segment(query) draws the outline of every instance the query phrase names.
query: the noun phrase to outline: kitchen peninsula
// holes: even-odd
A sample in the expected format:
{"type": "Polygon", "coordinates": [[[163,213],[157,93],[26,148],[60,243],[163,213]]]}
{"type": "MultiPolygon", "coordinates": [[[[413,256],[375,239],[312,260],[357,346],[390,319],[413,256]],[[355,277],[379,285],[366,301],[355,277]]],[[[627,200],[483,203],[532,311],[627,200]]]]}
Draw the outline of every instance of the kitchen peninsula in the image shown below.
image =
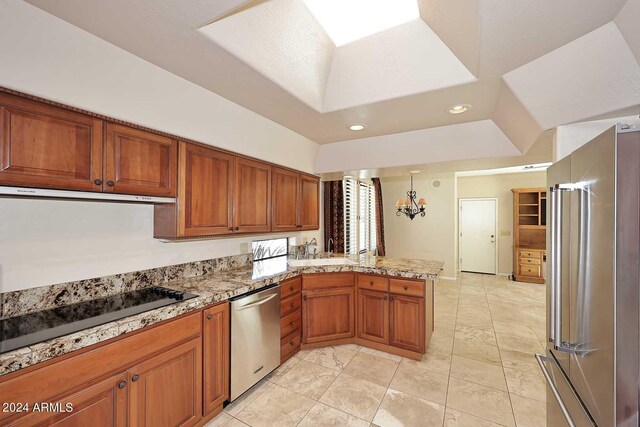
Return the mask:
{"type": "MultiPolygon", "coordinates": [[[[284,259],[253,262],[248,254],[93,279],[2,294],[2,320],[25,316],[82,302],[158,286],[182,294],[196,294],[192,298],[37,343],[0,354],[0,401],[72,401],[79,407],[92,404],[96,399],[123,412],[133,404],[141,414],[145,409],[145,399],[156,408],[166,404],[192,421],[183,424],[198,425],[219,413],[229,391],[229,298],[277,283],[281,284],[282,297],[281,302],[282,327],[281,355],[283,363],[301,348],[354,343],[416,359],[426,352],[433,328],[433,293],[443,262],[367,256],[350,258],[349,264],[290,267],[284,259]],[[171,384],[171,378],[160,375],[160,368],[174,370],[180,377],[179,384],[171,384]],[[143,384],[152,385],[161,391],[144,397],[143,384]],[[181,402],[167,403],[176,398],[174,390],[181,389],[181,402]],[[47,385],[36,391],[31,386],[35,381],[47,385]]],[[[0,423],[21,419],[20,414],[1,414],[0,423]]],[[[47,420],[44,414],[28,413],[28,422],[47,420]]],[[[46,331],[47,325],[28,325],[46,331]]]]}

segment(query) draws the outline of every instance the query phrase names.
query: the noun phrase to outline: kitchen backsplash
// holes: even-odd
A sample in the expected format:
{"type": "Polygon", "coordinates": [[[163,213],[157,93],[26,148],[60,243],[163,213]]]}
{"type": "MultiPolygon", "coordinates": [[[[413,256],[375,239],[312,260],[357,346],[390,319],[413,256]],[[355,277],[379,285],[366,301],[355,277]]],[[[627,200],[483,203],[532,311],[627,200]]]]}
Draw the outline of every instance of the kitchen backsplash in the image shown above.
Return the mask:
{"type": "Polygon", "coordinates": [[[0,294],[0,318],[12,317],[32,312],[120,293],[151,286],[159,286],[177,279],[194,277],[248,265],[252,263],[252,254],[243,254],[156,268],[140,271],[119,274],[22,290],[3,293],[0,294]]]}

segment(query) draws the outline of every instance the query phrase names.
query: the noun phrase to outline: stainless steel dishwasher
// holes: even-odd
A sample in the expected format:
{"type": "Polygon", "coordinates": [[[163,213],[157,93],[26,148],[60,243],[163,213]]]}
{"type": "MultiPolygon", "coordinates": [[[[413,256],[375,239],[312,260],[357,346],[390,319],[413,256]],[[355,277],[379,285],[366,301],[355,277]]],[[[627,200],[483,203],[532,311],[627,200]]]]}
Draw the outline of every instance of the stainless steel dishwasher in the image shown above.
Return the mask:
{"type": "Polygon", "coordinates": [[[280,365],[280,284],[239,296],[231,299],[231,378],[230,401],[234,400],[280,365]]]}

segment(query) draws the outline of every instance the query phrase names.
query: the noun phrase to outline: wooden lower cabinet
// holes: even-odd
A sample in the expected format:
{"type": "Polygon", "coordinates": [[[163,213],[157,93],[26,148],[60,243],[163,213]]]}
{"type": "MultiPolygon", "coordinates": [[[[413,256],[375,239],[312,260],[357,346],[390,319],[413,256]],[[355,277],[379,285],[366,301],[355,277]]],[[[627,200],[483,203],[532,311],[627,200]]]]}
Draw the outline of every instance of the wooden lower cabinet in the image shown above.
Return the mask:
{"type": "Polygon", "coordinates": [[[230,318],[229,303],[225,302],[204,310],[203,315],[203,395],[204,405],[203,409],[205,415],[219,407],[229,398],[230,370],[230,318]]]}
{"type": "Polygon", "coordinates": [[[370,291],[358,289],[358,319],[357,323],[358,337],[370,341],[388,344],[389,340],[389,307],[388,294],[384,292],[370,291]]]}
{"type": "Polygon", "coordinates": [[[303,290],[303,343],[313,343],[355,337],[355,299],[353,286],[350,287],[315,290],[303,290]]]}
{"type": "Polygon", "coordinates": [[[97,425],[96,421],[105,426],[127,426],[128,393],[126,373],[120,373],[98,383],[87,387],[69,395],[55,399],[51,399],[52,403],[57,404],[65,411],[60,413],[48,412],[33,412],[17,421],[14,425],[27,426],[53,426],[68,427],[97,425]]]}
{"type": "Polygon", "coordinates": [[[300,275],[286,280],[281,283],[281,318],[280,322],[281,334],[281,364],[289,359],[300,350],[302,335],[302,296],[301,292],[302,284],[302,279],[300,275]]]}
{"type": "Polygon", "coordinates": [[[131,426],[193,426],[202,418],[202,342],[200,338],[196,338],[160,354],[134,367],[129,370],[129,378],[131,385],[129,392],[129,413],[131,426]]]}
{"type": "Polygon", "coordinates": [[[425,353],[425,306],[424,299],[421,298],[391,294],[389,297],[390,315],[390,325],[389,344],[393,346],[421,353],[425,353]]]}
{"type": "Polygon", "coordinates": [[[0,425],[18,426],[48,425],[71,426],[99,425],[108,426],[189,426],[200,425],[217,413],[228,396],[229,378],[229,318],[228,303],[223,303],[102,343],[0,377],[0,402],[27,402],[31,409],[36,402],[59,404],[63,410],[68,402],[73,406],[73,411],[56,413],[36,412],[20,413],[0,412],[0,425]]]}

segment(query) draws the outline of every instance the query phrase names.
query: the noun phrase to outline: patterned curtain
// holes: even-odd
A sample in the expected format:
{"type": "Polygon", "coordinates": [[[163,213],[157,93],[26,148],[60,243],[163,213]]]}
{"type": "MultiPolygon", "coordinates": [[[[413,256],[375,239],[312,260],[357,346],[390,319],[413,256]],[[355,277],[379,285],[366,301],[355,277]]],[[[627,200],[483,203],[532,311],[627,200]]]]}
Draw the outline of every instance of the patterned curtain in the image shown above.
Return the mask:
{"type": "Polygon", "coordinates": [[[344,206],[343,185],[342,181],[324,181],[324,239],[325,251],[328,251],[328,239],[332,238],[334,243],[333,252],[338,253],[344,253],[344,206]]]}
{"type": "Polygon", "coordinates": [[[376,209],[376,228],[377,250],[377,256],[385,256],[384,226],[383,202],[380,178],[372,178],[375,193],[376,209]]]}

